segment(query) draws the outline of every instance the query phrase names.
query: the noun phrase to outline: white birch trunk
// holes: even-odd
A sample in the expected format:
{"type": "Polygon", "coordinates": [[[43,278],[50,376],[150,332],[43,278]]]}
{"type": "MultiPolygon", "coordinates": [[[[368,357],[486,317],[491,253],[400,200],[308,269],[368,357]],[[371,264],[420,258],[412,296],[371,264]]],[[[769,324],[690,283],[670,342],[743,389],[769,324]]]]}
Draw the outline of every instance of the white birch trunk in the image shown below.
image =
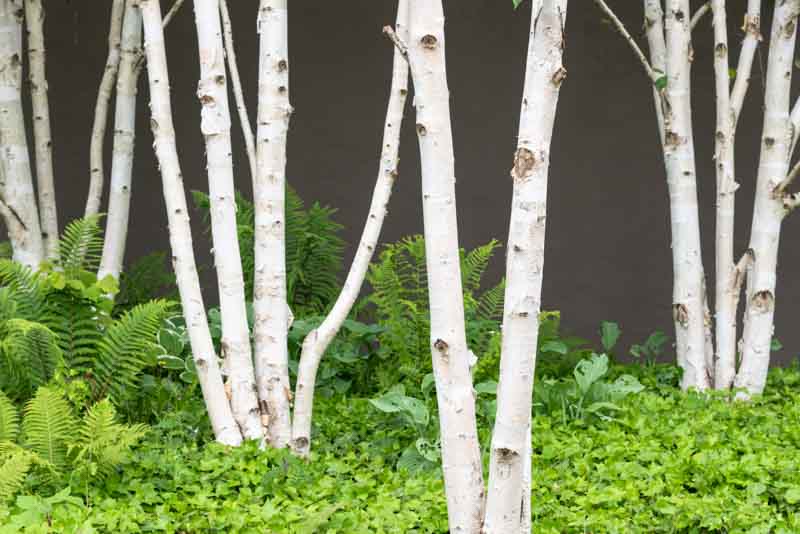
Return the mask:
{"type": "Polygon", "coordinates": [[[246,310],[244,282],[237,234],[231,137],[231,125],[225,69],[225,59],[220,15],[219,0],[194,0],[200,63],[200,78],[197,95],[201,104],[201,128],[205,141],[206,149],[214,261],[216,266],[222,321],[222,349],[230,387],[233,414],[246,439],[264,439],[258,402],[246,310]]]}
{"type": "Polygon", "coordinates": [[[109,105],[120,62],[121,30],[124,14],[125,0],[113,0],[111,11],[108,39],[108,55],[96,102],[90,147],[90,182],[84,216],[86,217],[99,213],[104,185],[104,171],[103,152],[108,116],[109,105]]]}
{"type": "Polygon", "coordinates": [[[292,108],[289,101],[288,12],[287,0],[261,0],[258,17],[258,29],[260,37],[259,81],[257,140],[257,171],[254,178],[255,229],[254,324],[256,381],[268,440],[273,447],[282,448],[288,446],[291,439],[291,394],[288,369],[288,313],[285,262],[285,175],[287,135],[292,108]]]}
{"type": "Polygon", "coordinates": [[[251,176],[255,176],[256,172],[256,152],[253,131],[246,106],[236,58],[235,47],[232,26],[228,9],[227,0],[219,0],[220,10],[223,25],[226,55],[233,91],[248,157],[248,161],[250,166],[251,176]]]}
{"type": "Polygon", "coordinates": [[[484,491],[481,460],[476,424],[474,396],[469,366],[471,357],[466,342],[457,227],[454,157],[445,56],[444,15],[441,0],[410,0],[410,21],[409,59],[414,85],[418,135],[421,159],[423,207],[431,323],[431,347],[439,411],[443,469],[450,530],[454,533],[478,533],[481,527],[484,503],[484,491]]]}
{"type": "MultiPolygon", "coordinates": [[[[307,335],[303,343],[297,379],[292,437],[295,451],[302,456],[309,455],[311,425],[316,374],[325,351],[338,332],[351,310],[358,296],[370,262],[376,248],[394,183],[398,172],[400,135],[408,89],[408,65],[406,59],[399,50],[395,49],[394,55],[391,88],[384,127],[382,150],[378,175],[374,189],[369,212],[355,256],[342,289],[332,309],[320,326],[307,335]]],[[[404,42],[408,42],[408,0],[399,0],[395,34],[404,42]]]]}
{"type": "Polygon", "coordinates": [[[22,101],[22,23],[23,9],[22,0],[0,0],[0,181],[0,212],[3,216],[13,251],[13,259],[34,269],[38,268],[44,254],[41,229],[28,150],[22,101]]]}
{"type": "Polygon", "coordinates": [[[136,113],[139,70],[138,65],[142,52],[142,22],[140,12],[129,3],[125,8],[121,42],[121,53],[115,100],[114,134],[111,175],[109,189],[109,203],[103,250],[98,277],[102,278],[108,275],[118,279],[122,270],[126,246],[129,218],[132,174],[134,159],[136,113]]]}
{"type": "Polygon", "coordinates": [[[151,125],[155,141],[155,149],[161,172],[168,219],[174,269],[199,380],[212,427],[219,442],[237,446],[242,440],[242,435],[234,419],[225,391],[219,366],[210,334],[195,262],[188,211],[178,156],[171,107],[169,81],[160,5],[159,0],[134,0],[134,5],[139,6],[142,12],[150,93],[151,125]]]}
{"type": "Polygon", "coordinates": [[[670,199],[674,285],[673,292],[673,316],[676,334],[678,363],[684,369],[682,387],[704,389],[710,386],[706,355],[706,320],[704,279],[701,252],[690,97],[690,59],[691,49],[689,0],[668,0],[666,6],[666,71],[667,79],[666,96],[669,107],[665,114],[664,154],[670,199]]]}
{"type": "Polygon", "coordinates": [[[45,14],[42,0],[26,0],[25,5],[25,16],[28,34],[28,52],[30,72],[30,88],[32,104],[38,203],[44,252],[47,259],[54,260],[58,255],[58,245],[59,233],[54,182],[48,87],[46,75],[46,49],[43,29],[45,14]]]}
{"type": "Polygon", "coordinates": [[[791,81],[795,48],[797,18],[800,7],[798,0],[787,0],[775,4],[766,77],[764,124],[750,242],[750,247],[754,254],[753,266],[749,274],[741,364],[734,383],[735,387],[746,389],[748,394],[761,394],[765,386],[770,358],[770,348],[773,332],[777,260],[781,223],[787,212],[784,193],[779,188],[789,170],[789,153],[792,141],[792,128],[789,114],[791,81]]]}
{"type": "Polygon", "coordinates": [[[743,30],[747,32],[740,53],[734,88],[730,90],[726,4],[726,0],[714,0],[712,4],[714,23],[714,65],[716,85],[717,123],[715,138],[715,158],[717,190],[716,227],[716,360],[714,370],[714,387],[718,389],[728,389],[732,386],[736,372],[737,337],[737,310],[746,263],[735,264],[734,253],[735,207],[735,193],[739,186],[735,178],[735,137],[737,121],[748,86],[753,59],[760,35],[759,28],[760,2],[750,0],[743,30]]]}
{"type": "MultiPolygon", "coordinates": [[[[664,30],[664,16],[661,0],[644,0],[644,27],[648,44],[651,69],[662,75],[666,75],[666,44],[664,30]]],[[[653,88],[653,94],[661,142],[663,147],[665,134],[664,117],[664,112],[662,104],[662,95],[654,83],[653,88]]]]}
{"type": "Polygon", "coordinates": [[[508,244],[502,348],[497,399],[497,411],[491,446],[488,494],[484,532],[488,534],[512,533],[521,531],[522,505],[531,495],[523,495],[525,472],[530,449],[531,403],[537,345],[545,244],[547,186],[552,135],[561,83],[567,75],[562,63],[567,0],[545,0],[540,16],[532,19],[517,149],[511,174],[514,186],[508,244]]]}

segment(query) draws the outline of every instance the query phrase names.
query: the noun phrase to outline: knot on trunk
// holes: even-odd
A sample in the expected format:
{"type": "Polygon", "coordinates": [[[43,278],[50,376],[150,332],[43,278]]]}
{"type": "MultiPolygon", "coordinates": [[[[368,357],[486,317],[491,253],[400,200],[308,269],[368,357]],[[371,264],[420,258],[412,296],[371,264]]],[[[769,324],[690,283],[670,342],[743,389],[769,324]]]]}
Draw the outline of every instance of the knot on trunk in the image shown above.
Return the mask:
{"type": "Polygon", "coordinates": [[[665,140],[664,142],[666,147],[676,147],[682,143],[682,138],[675,132],[671,130],[668,130],[665,135],[665,140]]]}
{"type": "Polygon", "coordinates": [[[513,167],[511,173],[512,178],[516,181],[523,181],[531,175],[536,165],[537,161],[533,152],[527,148],[521,147],[515,152],[513,167]]]}
{"type": "Polygon", "coordinates": [[[753,296],[751,302],[753,309],[753,311],[760,314],[768,312],[772,310],[774,302],[774,297],[771,291],[766,290],[756,292],[753,296]]]}
{"type": "Polygon", "coordinates": [[[554,86],[559,87],[566,78],[567,76],[567,70],[562,66],[555,72],[551,79],[554,86]]]}
{"type": "Polygon", "coordinates": [[[679,323],[681,327],[686,328],[688,327],[689,316],[689,312],[687,306],[681,303],[673,304],[673,318],[675,322],[679,323]]]}
{"type": "Polygon", "coordinates": [[[762,36],[760,32],[760,15],[753,16],[745,14],[742,27],[741,28],[744,32],[752,35],[760,41],[762,40],[762,36]]]}
{"type": "Polygon", "coordinates": [[[438,46],[438,41],[436,37],[429,34],[422,37],[420,41],[424,48],[429,50],[433,50],[438,46]]]}
{"type": "Polygon", "coordinates": [[[437,339],[434,343],[434,348],[438,351],[443,353],[446,352],[449,347],[449,346],[445,341],[441,339],[437,339]]]}
{"type": "Polygon", "coordinates": [[[727,47],[725,43],[718,43],[715,47],[715,52],[718,57],[723,58],[727,53],[727,47]]]}
{"type": "Polygon", "coordinates": [[[416,124],[416,128],[418,135],[418,136],[423,137],[427,135],[427,129],[423,124],[419,123],[416,124]]]}

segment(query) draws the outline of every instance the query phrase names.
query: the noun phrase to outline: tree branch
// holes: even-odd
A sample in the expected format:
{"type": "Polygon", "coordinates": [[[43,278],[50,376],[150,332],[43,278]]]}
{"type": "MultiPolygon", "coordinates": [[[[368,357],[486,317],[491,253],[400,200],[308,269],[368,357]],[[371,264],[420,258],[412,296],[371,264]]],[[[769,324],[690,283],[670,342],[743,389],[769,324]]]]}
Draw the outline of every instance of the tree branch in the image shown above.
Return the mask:
{"type": "Polygon", "coordinates": [[[785,192],[788,188],[800,174],[800,161],[798,161],[792,168],[784,180],[783,180],[777,185],[773,191],[773,194],[777,197],[785,194],[785,192]]]}
{"type": "Polygon", "coordinates": [[[165,16],[162,23],[162,28],[166,28],[169,23],[170,23],[182,6],[185,0],[175,0],[169,11],[165,16]]]}
{"type": "Polygon", "coordinates": [[[594,0],[598,6],[610,19],[617,30],[629,44],[645,70],[648,76],[654,84],[661,78],[651,66],[642,50],[628,31],[622,22],[611,9],[604,0],[594,0]]]}
{"type": "Polygon", "coordinates": [[[698,8],[692,18],[690,23],[690,27],[693,31],[706,14],[708,14],[711,10],[711,1],[709,0],[698,8]]]}
{"type": "Polygon", "coordinates": [[[408,47],[396,33],[391,26],[388,25],[383,27],[383,32],[387,37],[395,46],[403,57],[408,61],[408,47]]]}
{"type": "Polygon", "coordinates": [[[256,152],[254,135],[252,126],[249,117],[244,98],[241,80],[236,58],[233,34],[227,0],[219,0],[220,11],[223,27],[225,50],[237,109],[245,142],[251,173],[253,177],[257,171],[256,166],[256,152]]]}

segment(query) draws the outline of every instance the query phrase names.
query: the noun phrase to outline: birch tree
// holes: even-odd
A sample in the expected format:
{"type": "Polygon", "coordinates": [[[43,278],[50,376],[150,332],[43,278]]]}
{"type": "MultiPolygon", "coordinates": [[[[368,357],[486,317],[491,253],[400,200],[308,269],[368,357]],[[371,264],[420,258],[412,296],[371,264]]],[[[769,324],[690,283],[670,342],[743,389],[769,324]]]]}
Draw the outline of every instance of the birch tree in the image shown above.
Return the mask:
{"type": "Polygon", "coordinates": [[[256,148],[257,167],[253,185],[255,210],[254,327],[256,379],[261,408],[267,423],[267,438],[272,445],[279,448],[287,447],[291,439],[290,389],[288,363],[288,323],[285,260],[285,187],[286,147],[289,123],[292,110],[289,99],[288,14],[287,0],[261,0],[258,16],[258,30],[260,37],[259,78],[256,148]]]}
{"type": "Polygon", "coordinates": [[[123,24],[121,32],[121,52],[115,99],[114,133],[108,211],[103,249],[98,277],[103,278],[109,274],[118,279],[122,270],[127,239],[134,158],[138,81],[140,70],[142,31],[141,13],[129,1],[125,7],[123,24]]]}
{"type": "MultiPolygon", "coordinates": [[[[714,23],[714,63],[717,121],[714,137],[717,194],[716,217],[715,358],[705,361],[706,383],[684,378],[684,386],[706,387],[712,385],[718,389],[740,388],[746,391],[745,396],[762,392],[766,382],[773,329],[778,246],[782,219],[794,209],[796,196],[787,190],[797,173],[789,168],[800,120],[800,107],[796,104],[790,114],[790,85],[799,5],[797,0],[776,1],[767,66],[763,134],[749,247],[736,259],[734,247],[735,193],[739,186],[735,176],[735,138],[738,120],[748,89],[756,50],[760,41],[761,0],[748,0],[742,28],[744,36],[735,73],[735,80],[731,87],[726,0],[714,0],[709,3],[714,23]],[[737,307],[745,280],[747,285],[743,337],[737,345],[737,307]]],[[[691,89],[687,76],[676,76],[675,66],[684,67],[683,52],[691,42],[681,18],[688,10],[688,2],[668,1],[665,16],[657,0],[645,0],[645,24],[651,54],[649,62],[625,28],[603,0],[596,0],[629,42],[653,81],[668,177],[676,183],[689,183],[672,171],[683,166],[672,146],[693,145],[690,110],[684,103],[688,101],[691,89]],[[666,77],[660,78],[658,73],[662,57],[666,57],[666,77]],[[683,110],[681,128],[675,128],[676,109],[683,110]],[[666,21],[666,40],[662,39],[662,20],[666,21]]],[[[676,231],[688,220],[695,226],[698,205],[680,201],[671,185],[674,266],[676,271],[676,294],[679,294],[678,272],[692,272],[693,288],[697,287],[696,271],[687,267],[699,253],[687,256],[685,246],[676,254],[676,231]]],[[[678,329],[678,361],[691,377],[703,377],[697,372],[699,357],[694,351],[688,359],[688,348],[697,344],[697,327],[691,320],[697,312],[686,315],[687,329],[678,329]],[[681,338],[689,330],[692,336],[681,338]]],[[[704,277],[700,277],[702,300],[706,301],[704,277]]],[[[682,309],[675,306],[676,319],[683,317],[682,309]]],[[[691,19],[697,21],[703,14],[699,10],[691,19]]],[[[689,161],[687,149],[683,149],[683,161],[689,161]]]]}
{"type": "Polygon", "coordinates": [[[170,98],[170,90],[160,4],[159,0],[133,0],[135,6],[141,8],[145,40],[145,48],[150,95],[151,125],[155,142],[154,146],[161,171],[167,214],[174,269],[193,355],[209,418],[217,440],[228,445],[239,445],[242,440],[242,433],[237,425],[223,385],[222,376],[210,333],[195,263],[189,217],[177,150],[170,98]]]}
{"type": "Polygon", "coordinates": [[[195,0],[194,5],[199,47],[200,77],[197,95],[201,104],[201,127],[206,147],[212,235],[222,318],[222,350],[228,377],[233,414],[245,438],[261,440],[263,433],[256,391],[245,299],[244,280],[237,234],[231,137],[230,130],[231,126],[219,0],[195,0]]]}
{"type": "Polygon", "coordinates": [[[484,506],[484,489],[470,366],[471,355],[466,342],[456,213],[454,154],[445,55],[444,12],[441,0],[410,0],[408,55],[415,92],[416,125],[421,161],[424,227],[430,310],[430,341],[439,412],[442,458],[450,532],[480,532],[484,506]]]}
{"type": "Polygon", "coordinates": [[[28,35],[28,53],[30,74],[29,79],[30,83],[31,103],[33,114],[33,127],[35,150],[35,163],[37,182],[38,204],[43,246],[46,258],[52,260],[58,256],[58,238],[59,234],[54,179],[48,89],[46,74],[46,50],[44,34],[45,9],[41,0],[26,0],[25,5],[25,17],[28,35]]]}
{"type": "Polygon", "coordinates": [[[44,253],[39,215],[34,189],[26,133],[22,99],[22,28],[24,11],[22,0],[0,0],[0,213],[3,217],[12,246],[14,260],[35,269],[44,258],[44,253]]]}
{"type": "Polygon", "coordinates": [[[125,9],[125,0],[113,0],[111,11],[108,38],[108,56],[98,92],[96,103],[90,146],[90,181],[84,217],[97,214],[100,209],[104,184],[104,174],[103,149],[108,118],[108,109],[119,67],[120,59],[121,31],[125,9]]]}
{"type": "MultiPolygon", "coordinates": [[[[383,140],[378,175],[373,192],[370,208],[356,253],[341,291],[331,310],[320,325],[309,333],[303,341],[297,380],[292,436],[294,452],[306,457],[310,450],[310,436],[316,374],[325,352],[350,312],[359,294],[370,262],[375,251],[386,214],[393,186],[398,174],[400,134],[408,91],[408,69],[407,58],[400,49],[395,49],[389,98],[383,132],[383,140]]],[[[383,29],[404,43],[408,41],[408,0],[399,0],[395,31],[388,27],[383,29]]]]}
{"type": "Polygon", "coordinates": [[[484,533],[530,532],[529,511],[524,508],[530,505],[531,407],[538,334],[544,259],[548,176],[551,143],[560,87],[567,74],[563,66],[564,29],[567,0],[545,0],[539,14],[537,4],[533,9],[517,148],[512,169],[513,191],[507,255],[502,344],[496,418],[492,437],[487,505],[484,533]]]}

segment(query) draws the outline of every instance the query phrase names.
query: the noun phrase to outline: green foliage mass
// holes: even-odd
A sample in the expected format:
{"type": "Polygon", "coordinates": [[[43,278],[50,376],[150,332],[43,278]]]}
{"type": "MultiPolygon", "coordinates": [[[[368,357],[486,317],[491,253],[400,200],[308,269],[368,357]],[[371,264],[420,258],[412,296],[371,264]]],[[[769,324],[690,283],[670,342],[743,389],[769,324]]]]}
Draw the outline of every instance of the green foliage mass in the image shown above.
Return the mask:
{"type": "MultiPolygon", "coordinates": [[[[298,317],[323,313],[329,308],[338,296],[340,286],[338,276],[341,271],[344,242],[340,236],[342,226],[333,220],[336,209],[324,207],[315,201],[308,209],[293,188],[287,187],[285,201],[285,218],[287,299],[294,314],[298,317]]],[[[247,299],[251,302],[253,297],[255,209],[253,203],[237,192],[236,198],[237,216],[237,231],[244,274],[247,299]]],[[[196,206],[202,210],[206,223],[210,222],[210,202],[207,194],[195,190],[194,197],[196,206]]]]}

